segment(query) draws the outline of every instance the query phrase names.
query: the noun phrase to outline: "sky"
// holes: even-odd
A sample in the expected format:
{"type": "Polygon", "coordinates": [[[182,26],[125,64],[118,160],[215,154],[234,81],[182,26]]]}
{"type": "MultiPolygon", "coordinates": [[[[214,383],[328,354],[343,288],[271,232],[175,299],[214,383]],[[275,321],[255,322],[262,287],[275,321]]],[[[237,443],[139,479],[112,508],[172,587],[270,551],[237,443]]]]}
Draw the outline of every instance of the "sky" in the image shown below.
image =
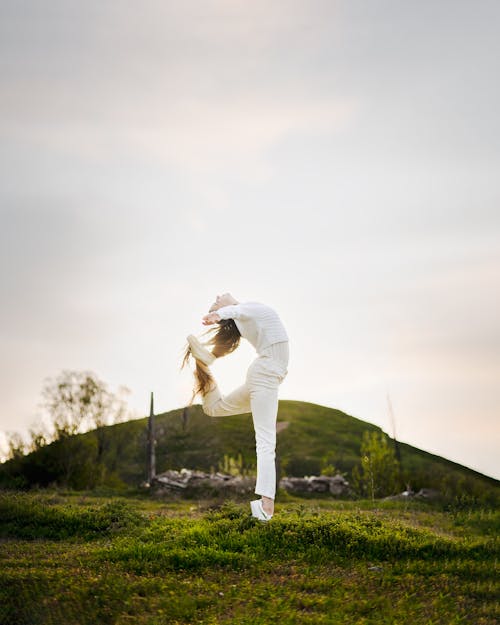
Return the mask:
{"type": "MultiPolygon", "coordinates": [[[[397,439],[500,479],[500,86],[496,79],[500,45],[497,30],[500,6],[496,1],[276,1],[205,0],[201,2],[87,0],[3,1],[0,6],[0,376],[0,432],[25,434],[30,426],[47,418],[40,400],[43,385],[66,369],[92,371],[114,391],[125,385],[133,418],[148,415],[150,391],[154,393],[156,413],[187,405],[193,382],[192,368],[179,370],[187,335],[207,332],[201,320],[217,295],[229,291],[239,301],[258,300],[276,309],[290,337],[289,372],[279,391],[280,399],[307,401],[339,409],[393,433],[387,402],[391,398],[397,439]]],[[[238,350],[216,362],[211,370],[225,393],[240,385],[256,353],[244,339],[238,350]]]]}

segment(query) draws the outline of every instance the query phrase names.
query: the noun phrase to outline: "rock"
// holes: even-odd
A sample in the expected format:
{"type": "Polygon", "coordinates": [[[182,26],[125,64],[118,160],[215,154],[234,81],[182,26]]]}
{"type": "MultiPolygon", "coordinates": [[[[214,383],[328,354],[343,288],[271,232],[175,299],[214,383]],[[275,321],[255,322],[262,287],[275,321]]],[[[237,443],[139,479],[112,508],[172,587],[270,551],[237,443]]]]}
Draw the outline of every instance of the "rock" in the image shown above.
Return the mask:
{"type": "Polygon", "coordinates": [[[212,474],[184,468],[179,471],[173,470],[169,470],[155,476],[152,480],[151,487],[155,495],[160,496],[169,494],[182,492],[191,494],[207,490],[213,492],[226,494],[235,493],[242,493],[253,492],[255,485],[255,478],[247,477],[237,477],[217,472],[212,474]]]}
{"type": "Polygon", "coordinates": [[[416,497],[428,499],[435,499],[440,497],[441,493],[438,491],[434,489],[428,488],[421,488],[414,496],[416,497]]]}
{"type": "Polygon", "coordinates": [[[334,495],[340,495],[348,493],[350,489],[348,482],[342,475],[338,474],[334,476],[306,476],[302,478],[296,477],[285,477],[280,480],[279,485],[283,489],[296,493],[329,492],[334,495]]]}
{"type": "Polygon", "coordinates": [[[440,497],[442,493],[436,490],[428,488],[422,488],[416,493],[411,490],[406,490],[398,494],[384,497],[383,500],[400,500],[414,498],[431,499],[435,499],[440,497]]]}
{"type": "MultiPolygon", "coordinates": [[[[175,470],[168,470],[154,477],[151,482],[150,487],[153,493],[158,496],[179,493],[200,493],[204,491],[227,494],[235,493],[242,494],[254,492],[256,478],[250,477],[233,476],[219,472],[211,473],[183,468],[179,471],[175,470]]],[[[302,478],[294,477],[285,477],[278,482],[280,487],[295,493],[329,493],[336,496],[350,492],[349,483],[339,474],[335,476],[306,476],[302,478]]]]}

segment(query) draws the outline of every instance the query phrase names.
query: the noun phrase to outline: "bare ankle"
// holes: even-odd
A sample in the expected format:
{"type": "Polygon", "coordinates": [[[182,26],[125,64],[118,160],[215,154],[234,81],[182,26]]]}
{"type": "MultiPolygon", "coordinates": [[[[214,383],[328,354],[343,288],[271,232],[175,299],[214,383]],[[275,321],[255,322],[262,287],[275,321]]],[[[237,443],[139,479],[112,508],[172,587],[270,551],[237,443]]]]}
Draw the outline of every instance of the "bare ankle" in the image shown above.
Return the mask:
{"type": "Polygon", "coordinates": [[[274,500],[271,498],[264,496],[262,496],[262,506],[265,512],[269,514],[273,514],[274,512],[274,500]]]}

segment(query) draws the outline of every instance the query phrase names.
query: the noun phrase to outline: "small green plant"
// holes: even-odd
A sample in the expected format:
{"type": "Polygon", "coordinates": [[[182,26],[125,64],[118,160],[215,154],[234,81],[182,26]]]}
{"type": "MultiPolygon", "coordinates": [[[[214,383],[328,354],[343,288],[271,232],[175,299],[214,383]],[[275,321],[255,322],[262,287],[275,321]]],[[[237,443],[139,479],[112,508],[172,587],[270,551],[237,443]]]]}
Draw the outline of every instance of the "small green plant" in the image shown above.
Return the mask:
{"type": "Polygon", "coordinates": [[[245,477],[250,475],[251,471],[246,467],[240,452],[236,458],[235,458],[228,454],[224,454],[223,461],[219,462],[219,471],[235,477],[245,477]]]}
{"type": "Polygon", "coordinates": [[[333,464],[328,464],[328,465],[324,467],[321,471],[321,475],[328,476],[332,477],[340,473],[337,469],[333,464]]]}
{"type": "Polygon", "coordinates": [[[466,511],[478,509],[480,505],[478,498],[473,495],[466,493],[460,493],[462,494],[452,496],[443,506],[444,511],[454,514],[466,511]]]}
{"type": "Polygon", "coordinates": [[[352,474],[353,488],[362,496],[368,495],[374,502],[374,498],[392,494],[398,489],[399,464],[395,456],[394,450],[388,443],[387,438],[382,432],[364,431],[360,450],[361,454],[361,465],[353,468],[352,474]]]}

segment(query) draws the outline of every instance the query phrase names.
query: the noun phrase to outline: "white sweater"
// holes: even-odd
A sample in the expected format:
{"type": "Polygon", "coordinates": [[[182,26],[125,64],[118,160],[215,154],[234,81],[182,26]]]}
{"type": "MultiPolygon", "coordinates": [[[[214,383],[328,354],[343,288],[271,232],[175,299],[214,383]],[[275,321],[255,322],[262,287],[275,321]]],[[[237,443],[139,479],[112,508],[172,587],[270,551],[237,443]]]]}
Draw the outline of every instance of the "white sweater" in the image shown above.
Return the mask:
{"type": "Polygon", "coordinates": [[[249,301],[233,305],[224,306],[214,311],[219,315],[220,319],[233,319],[242,336],[248,340],[255,348],[258,354],[266,347],[275,343],[289,340],[287,333],[276,311],[269,306],[255,301],[249,301]]]}

